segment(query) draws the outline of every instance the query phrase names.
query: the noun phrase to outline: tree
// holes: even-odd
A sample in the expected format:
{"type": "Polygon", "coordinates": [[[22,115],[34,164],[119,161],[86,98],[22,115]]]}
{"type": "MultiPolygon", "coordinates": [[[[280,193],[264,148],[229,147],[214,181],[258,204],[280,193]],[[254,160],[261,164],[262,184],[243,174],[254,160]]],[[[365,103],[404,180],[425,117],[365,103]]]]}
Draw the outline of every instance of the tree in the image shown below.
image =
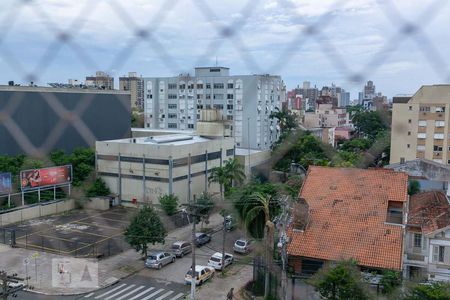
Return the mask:
{"type": "Polygon", "coordinates": [[[382,287],[382,293],[385,294],[391,294],[395,289],[401,285],[401,281],[402,277],[401,278],[401,273],[397,271],[388,270],[384,270],[382,273],[382,277],[379,283],[382,287]]]}
{"type": "Polygon", "coordinates": [[[73,168],[73,184],[76,186],[80,186],[83,181],[91,174],[94,169],[95,165],[95,153],[93,149],[89,148],[76,148],[71,154],[67,154],[61,150],[55,150],[50,153],[50,158],[52,162],[56,165],[64,165],[71,164],[73,168]]]}
{"type": "Polygon", "coordinates": [[[159,197],[159,201],[163,210],[165,211],[168,216],[172,215],[176,213],[178,208],[178,202],[179,200],[177,196],[172,194],[167,194],[159,197]]]}
{"type": "Polygon", "coordinates": [[[269,118],[278,120],[280,128],[280,131],[283,133],[289,131],[298,127],[298,125],[297,116],[290,111],[284,108],[280,111],[281,110],[277,107],[276,107],[274,112],[270,114],[269,118]]]}
{"type": "Polygon", "coordinates": [[[245,180],[245,176],[244,167],[237,159],[238,158],[233,158],[226,161],[225,162],[225,173],[229,179],[229,189],[224,191],[227,192],[232,185],[233,187],[234,183],[236,183],[240,184],[245,180]]]}
{"type": "Polygon", "coordinates": [[[197,199],[197,209],[198,207],[197,213],[202,216],[201,217],[202,222],[202,226],[203,228],[203,223],[204,221],[207,225],[208,224],[209,218],[211,212],[214,207],[214,202],[211,195],[206,192],[203,192],[197,199]]]}
{"type": "Polygon", "coordinates": [[[354,125],[359,135],[363,137],[366,136],[372,139],[374,139],[378,133],[388,129],[388,125],[385,122],[379,111],[356,111],[351,117],[352,122],[354,125]]]}
{"type": "Polygon", "coordinates": [[[224,187],[228,184],[229,180],[227,176],[226,171],[224,167],[214,167],[211,171],[210,175],[208,179],[209,184],[214,183],[218,183],[220,187],[220,193],[221,199],[224,199],[223,195],[224,187]]]}
{"type": "Polygon", "coordinates": [[[408,186],[408,195],[410,195],[411,196],[420,192],[420,187],[421,189],[420,183],[416,180],[410,180],[408,186]]]}
{"type": "Polygon", "coordinates": [[[145,205],[134,217],[125,232],[125,239],[136,251],[140,251],[144,257],[147,257],[147,251],[149,242],[154,245],[156,243],[164,243],[167,235],[166,229],[165,229],[163,224],[155,210],[151,207],[145,205]]]}
{"type": "Polygon", "coordinates": [[[369,293],[365,290],[360,271],[358,270],[356,262],[351,260],[337,262],[336,265],[328,264],[316,273],[309,281],[315,288],[318,291],[322,298],[329,300],[344,300],[348,299],[357,300],[362,300],[369,299],[369,293]]]}
{"type": "Polygon", "coordinates": [[[418,284],[414,286],[411,290],[407,292],[403,300],[446,300],[450,299],[450,284],[446,282],[434,282],[426,284],[418,284]]]}
{"type": "Polygon", "coordinates": [[[111,194],[111,192],[109,188],[107,186],[103,179],[99,178],[97,178],[94,182],[88,189],[86,192],[86,196],[88,197],[107,196],[111,194]]]}

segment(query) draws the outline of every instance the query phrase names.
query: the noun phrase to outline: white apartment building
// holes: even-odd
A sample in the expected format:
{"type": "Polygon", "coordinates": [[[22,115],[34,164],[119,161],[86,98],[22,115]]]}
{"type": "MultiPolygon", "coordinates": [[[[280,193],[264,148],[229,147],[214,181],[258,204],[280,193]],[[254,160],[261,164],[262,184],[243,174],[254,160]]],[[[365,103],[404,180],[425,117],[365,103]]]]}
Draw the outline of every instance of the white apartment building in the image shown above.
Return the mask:
{"type": "Polygon", "coordinates": [[[145,128],[164,129],[197,130],[197,121],[200,117],[200,109],[219,109],[223,119],[232,121],[232,132],[237,147],[249,148],[259,150],[268,150],[279,137],[280,131],[277,121],[268,117],[277,108],[281,109],[281,102],[285,100],[285,89],[284,84],[280,76],[264,75],[229,75],[229,68],[223,67],[196,67],[194,76],[187,74],[171,77],[144,78],[144,98],[145,128]]]}

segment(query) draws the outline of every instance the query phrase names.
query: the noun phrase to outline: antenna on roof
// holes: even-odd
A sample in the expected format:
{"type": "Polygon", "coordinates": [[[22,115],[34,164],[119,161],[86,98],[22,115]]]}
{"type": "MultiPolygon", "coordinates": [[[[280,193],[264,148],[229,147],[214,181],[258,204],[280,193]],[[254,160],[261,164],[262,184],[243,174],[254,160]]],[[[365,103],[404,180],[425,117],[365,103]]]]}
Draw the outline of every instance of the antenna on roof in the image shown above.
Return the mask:
{"type": "Polygon", "coordinates": [[[216,59],[215,66],[218,67],[218,59],[216,55],[216,59]]]}

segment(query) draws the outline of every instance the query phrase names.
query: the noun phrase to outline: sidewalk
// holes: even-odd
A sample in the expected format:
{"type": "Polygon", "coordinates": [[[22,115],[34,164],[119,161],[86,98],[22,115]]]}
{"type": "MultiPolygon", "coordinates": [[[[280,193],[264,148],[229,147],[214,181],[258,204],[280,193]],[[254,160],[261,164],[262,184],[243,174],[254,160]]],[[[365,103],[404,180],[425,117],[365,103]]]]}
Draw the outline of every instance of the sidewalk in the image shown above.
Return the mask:
{"type": "MultiPolygon", "coordinates": [[[[132,249],[123,252],[123,253],[99,261],[95,259],[88,261],[98,262],[98,287],[94,288],[66,287],[55,287],[52,283],[52,259],[71,258],[69,257],[44,252],[40,252],[19,248],[12,248],[6,245],[0,244],[0,263],[1,269],[11,273],[17,273],[19,277],[23,277],[30,276],[29,285],[34,286],[34,292],[50,295],[72,295],[90,292],[110,285],[123,278],[138,272],[144,268],[144,262],[141,258],[141,254],[132,249]],[[23,261],[28,257],[28,265],[23,261]],[[35,259],[33,256],[39,256],[35,259]]],[[[167,239],[169,241],[176,239],[190,239],[192,227],[187,225],[186,227],[178,228],[168,234],[167,239]]],[[[215,214],[210,217],[210,223],[207,227],[220,227],[224,219],[219,214],[215,214]]],[[[170,245],[151,245],[151,247],[169,247],[170,245]]]]}

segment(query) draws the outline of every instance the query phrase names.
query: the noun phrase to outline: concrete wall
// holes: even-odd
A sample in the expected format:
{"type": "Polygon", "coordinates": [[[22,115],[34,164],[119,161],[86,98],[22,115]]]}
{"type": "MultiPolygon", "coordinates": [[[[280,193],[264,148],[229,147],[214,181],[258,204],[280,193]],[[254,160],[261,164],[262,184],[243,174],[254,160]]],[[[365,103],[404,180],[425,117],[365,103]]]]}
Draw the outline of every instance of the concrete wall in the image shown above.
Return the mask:
{"type": "Polygon", "coordinates": [[[107,197],[92,197],[94,198],[89,198],[89,199],[86,203],[85,201],[84,208],[86,209],[99,210],[104,211],[109,209],[110,207],[110,199],[107,197]]]}
{"type": "Polygon", "coordinates": [[[46,204],[47,203],[42,203],[38,205],[35,205],[16,210],[6,213],[0,215],[0,226],[3,226],[28,220],[40,217],[45,216],[62,213],[71,210],[75,208],[75,202],[73,198],[68,200],[63,200],[46,204]]]}

